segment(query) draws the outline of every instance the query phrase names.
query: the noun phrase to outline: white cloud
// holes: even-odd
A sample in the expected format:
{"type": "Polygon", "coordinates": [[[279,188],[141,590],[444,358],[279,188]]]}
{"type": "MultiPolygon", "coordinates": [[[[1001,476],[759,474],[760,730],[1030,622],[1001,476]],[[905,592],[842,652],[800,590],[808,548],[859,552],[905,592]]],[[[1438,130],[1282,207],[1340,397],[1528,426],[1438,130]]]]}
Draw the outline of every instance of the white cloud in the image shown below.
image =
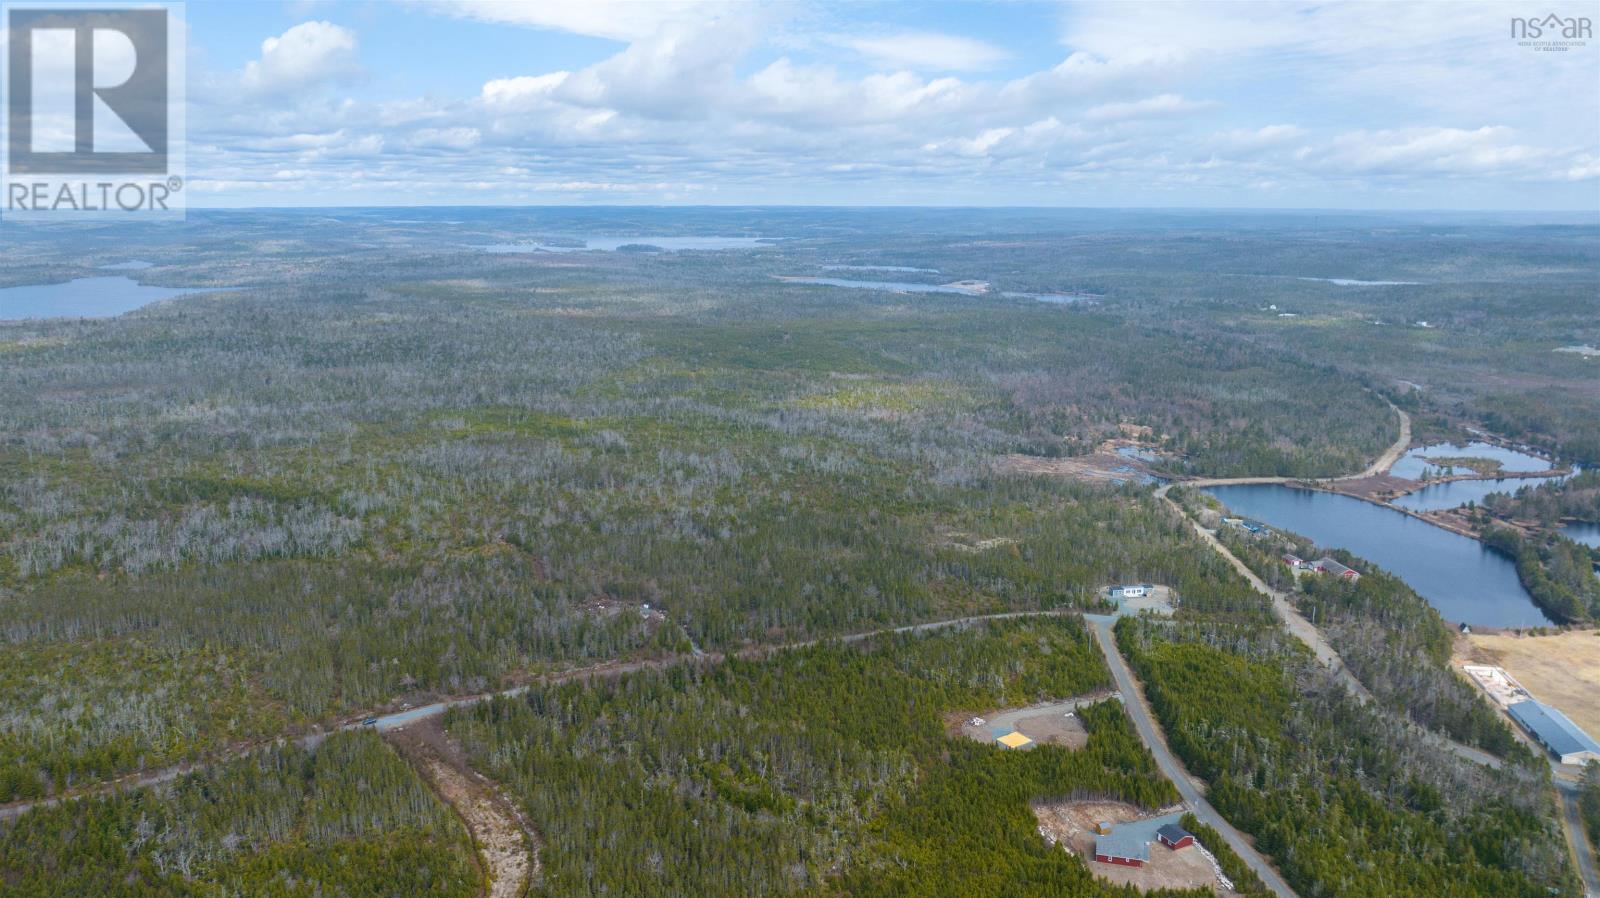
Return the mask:
{"type": "Polygon", "coordinates": [[[879,37],[841,38],[840,43],[883,65],[922,71],[980,71],[990,69],[1009,57],[1005,51],[985,42],[965,37],[929,32],[907,32],[879,37]]]}
{"type": "Polygon", "coordinates": [[[1088,109],[1083,117],[1089,120],[1098,122],[1167,117],[1186,115],[1216,107],[1215,103],[1191,101],[1177,94],[1168,93],[1135,101],[1126,101],[1101,104],[1088,109]]]}
{"type": "Polygon", "coordinates": [[[630,43],[651,38],[664,31],[698,28],[723,18],[748,15],[751,10],[740,5],[710,0],[515,0],[436,0],[428,5],[443,13],[492,23],[555,30],[630,43]]]}
{"type": "Polygon", "coordinates": [[[302,88],[348,75],[358,66],[355,35],[325,22],[306,22],[263,44],[262,57],[243,73],[262,93],[255,103],[239,104],[217,91],[197,160],[225,160],[230,182],[269,182],[278,171],[322,171],[354,184],[500,185],[508,200],[558,191],[627,201],[676,196],[761,198],[774,189],[807,191],[776,195],[782,201],[831,201],[813,189],[860,185],[862,201],[940,202],[960,188],[977,201],[1071,202],[1096,189],[1123,203],[1201,195],[1216,203],[1267,186],[1288,198],[1357,196],[1364,190],[1403,192],[1428,183],[1453,199],[1466,186],[1600,178],[1597,128],[1578,114],[1596,100],[1595,61],[1570,54],[1513,54],[1474,35],[1486,17],[1476,10],[1447,22],[1401,3],[1390,34],[1374,35],[1371,8],[1220,4],[1163,6],[1161,15],[1138,3],[1071,7],[1066,52],[1018,78],[975,75],[1005,57],[997,47],[953,35],[886,31],[867,22],[845,39],[837,23],[745,4],[467,2],[439,8],[478,21],[602,37],[624,43],[589,62],[489,79],[469,95],[347,100],[302,88]],[[889,69],[860,76],[841,49],[864,55],[889,69]],[[786,14],[813,32],[776,34],[764,26],[786,14]],[[359,170],[318,164],[365,154],[359,170]],[[1481,63],[1487,74],[1461,74],[1470,62],[1481,63]],[[1428,38],[1431,18],[1441,20],[1436,40],[1428,38]]]}
{"type": "Polygon", "coordinates": [[[1447,175],[1486,174],[1520,177],[1550,177],[1559,175],[1560,166],[1552,165],[1552,151],[1514,142],[1516,132],[1504,126],[1485,126],[1471,130],[1440,127],[1351,132],[1337,135],[1326,148],[1308,150],[1305,157],[1316,165],[1344,172],[1384,175],[1427,173],[1447,175]]]}
{"type": "Polygon", "coordinates": [[[408,142],[411,147],[456,150],[467,150],[478,146],[481,141],[481,133],[478,128],[466,127],[453,127],[449,128],[422,128],[413,133],[408,142]]]}
{"type": "Polygon", "coordinates": [[[309,21],[291,27],[280,36],[269,37],[262,42],[260,59],[247,62],[240,81],[247,90],[263,93],[279,93],[295,91],[323,82],[345,78],[360,73],[356,35],[348,29],[325,21],[309,21]]]}

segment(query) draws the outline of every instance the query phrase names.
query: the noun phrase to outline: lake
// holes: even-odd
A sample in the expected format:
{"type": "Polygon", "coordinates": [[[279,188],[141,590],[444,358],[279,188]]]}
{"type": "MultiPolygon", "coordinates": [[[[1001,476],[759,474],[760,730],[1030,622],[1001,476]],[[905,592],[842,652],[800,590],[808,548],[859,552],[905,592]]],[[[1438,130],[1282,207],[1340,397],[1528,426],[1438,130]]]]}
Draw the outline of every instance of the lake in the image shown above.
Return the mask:
{"type": "MultiPolygon", "coordinates": [[[[1523,452],[1482,442],[1472,442],[1465,445],[1447,443],[1430,445],[1408,451],[1390,470],[1392,475],[1412,479],[1420,478],[1425,468],[1447,468],[1451,474],[1470,474],[1472,469],[1457,466],[1443,466],[1431,463],[1426,458],[1461,457],[1485,458],[1500,461],[1502,472],[1533,473],[1551,470],[1551,464],[1548,460],[1523,452]]],[[[1415,511],[1429,511],[1459,507],[1469,502],[1481,504],[1488,495],[1495,492],[1512,493],[1524,486],[1534,486],[1546,478],[1475,478],[1433,484],[1394,499],[1392,504],[1415,511]]]]}
{"type": "Polygon", "coordinates": [[[552,252],[557,253],[596,251],[615,251],[624,246],[650,246],[662,251],[755,249],[775,245],[775,238],[699,236],[625,236],[589,236],[573,239],[569,242],[557,244],[536,242],[504,243],[476,246],[479,250],[493,254],[552,252]]]}
{"type": "Polygon", "coordinates": [[[1309,538],[1321,546],[1343,548],[1367,559],[1400,577],[1450,621],[1495,627],[1527,627],[1553,624],[1538,608],[1521,585],[1511,560],[1473,540],[1386,508],[1351,497],[1269,484],[1222,486],[1205,489],[1236,513],[1309,538]]]}
{"type": "MultiPolygon", "coordinates": [[[[1409,479],[1418,479],[1426,467],[1443,467],[1426,461],[1427,457],[1465,457],[1489,459],[1499,461],[1503,472],[1528,473],[1550,470],[1552,464],[1547,460],[1530,454],[1484,442],[1472,442],[1465,445],[1449,443],[1433,444],[1410,450],[1389,470],[1392,475],[1409,479]]],[[[1452,473],[1471,473],[1471,469],[1451,468],[1452,473]]]]}
{"type": "Polygon", "coordinates": [[[62,283],[0,288],[0,320],[34,319],[64,317],[114,317],[152,303],[198,292],[214,292],[220,288],[173,288],[140,284],[127,276],[102,276],[76,279],[62,283]]]}

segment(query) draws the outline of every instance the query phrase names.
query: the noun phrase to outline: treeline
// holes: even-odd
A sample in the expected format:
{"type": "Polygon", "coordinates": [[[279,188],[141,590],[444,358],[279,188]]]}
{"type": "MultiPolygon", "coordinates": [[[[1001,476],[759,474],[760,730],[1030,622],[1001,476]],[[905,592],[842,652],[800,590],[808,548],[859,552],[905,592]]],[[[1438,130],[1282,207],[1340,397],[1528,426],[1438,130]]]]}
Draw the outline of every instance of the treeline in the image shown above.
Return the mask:
{"type": "Polygon", "coordinates": [[[1546,614],[1559,621],[1567,623],[1585,622],[1600,618],[1600,578],[1595,577],[1591,552],[1587,547],[1554,533],[1548,533],[1527,537],[1512,528],[1491,525],[1482,535],[1484,543],[1514,559],[1519,578],[1533,599],[1546,614]]]}
{"type": "Polygon", "coordinates": [[[1048,745],[1017,753],[946,734],[956,718],[1104,688],[1110,681],[1091,638],[1075,618],[1050,618],[985,624],[965,631],[877,639],[867,646],[820,645],[770,657],[630,675],[617,680],[532,689],[527,695],[451,712],[446,724],[477,766],[520,801],[543,838],[541,895],[697,896],[997,894],[1012,889],[1051,895],[1132,895],[1095,881],[1081,861],[1044,842],[1028,803],[1078,797],[1115,798],[1153,809],[1177,798],[1114,701],[1082,710],[1090,742],[1079,752],[1048,745]]]}
{"type": "Polygon", "coordinates": [[[1508,519],[1533,521],[1547,529],[1555,529],[1565,518],[1588,522],[1600,522],[1600,470],[1590,468],[1579,472],[1568,478],[1523,486],[1510,493],[1492,493],[1481,503],[1495,515],[1508,519]]]}
{"type": "Polygon", "coordinates": [[[1300,536],[1283,533],[1272,539],[1253,538],[1227,527],[1218,533],[1230,550],[1266,582],[1295,596],[1296,608],[1319,628],[1356,677],[1384,706],[1456,741],[1481,747],[1495,755],[1526,754],[1510,729],[1466,681],[1452,669],[1450,662],[1454,632],[1433,607],[1400,579],[1343,550],[1322,550],[1300,536]],[[1364,573],[1355,583],[1329,576],[1304,575],[1297,578],[1280,558],[1286,550],[1308,559],[1327,553],[1364,573]]]}
{"type": "Polygon", "coordinates": [[[435,798],[417,774],[373,733],[333,734],[315,749],[275,747],[158,785],[35,809],[10,822],[0,822],[0,893],[10,898],[179,898],[232,898],[238,896],[273,898],[393,898],[413,895],[470,898],[483,888],[468,834],[453,813],[435,798]]]}
{"type": "Polygon", "coordinates": [[[1161,626],[1126,618],[1118,624],[1118,642],[1139,675],[1173,748],[1208,785],[1211,802],[1233,823],[1252,835],[1301,895],[1424,898],[1442,895],[1506,898],[1570,892],[1575,884],[1549,802],[1544,764],[1510,764],[1497,772],[1448,755],[1395,720],[1358,703],[1302,650],[1283,652],[1276,637],[1263,642],[1234,626],[1161,626]]]}

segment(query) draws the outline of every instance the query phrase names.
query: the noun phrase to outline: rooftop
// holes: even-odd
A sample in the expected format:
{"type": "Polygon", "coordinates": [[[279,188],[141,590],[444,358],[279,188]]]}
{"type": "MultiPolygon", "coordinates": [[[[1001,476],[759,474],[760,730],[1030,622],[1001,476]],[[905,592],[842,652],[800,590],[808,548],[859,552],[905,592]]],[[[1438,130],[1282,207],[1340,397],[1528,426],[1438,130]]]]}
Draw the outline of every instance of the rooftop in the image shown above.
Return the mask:
{"type": "Polygon", "coordinates": [[[1163,827],[1170,825],[1176,826],[1183,815],[1179,812],[1115,825],[1111,833],[1097,836],[1095,840],[1095,853],[1122,858],[1149,861],[1149,845],[1156,840],[1157,834],[1163,827]]]}
{"type": "Polygon", "coordinates": [[[1033,740],[1017,731],[1013,731],[997,738],[996,741],[1000,744],[1008,748],[1017,749],[1032,744],[1033,740]]]}
{"type": "Polygon", "coordinates": [[[1175,823],[1169,823],[1158,828],[1157,835],[1166,839],[1170,842],[1176,842],[1187,837],[1192,837],[1192,834],[1181,826],[1175,823]]]}
{"type": "Polygon", "coordinates": [[[1600,755],[1600,743],[1586,733],[1557,709],[1534,700],[1528,700],[1512,704],[1506,709],[1517,721],[1532,732],[1555,754],[1564,755],[1587,751],[1600,755]]]}

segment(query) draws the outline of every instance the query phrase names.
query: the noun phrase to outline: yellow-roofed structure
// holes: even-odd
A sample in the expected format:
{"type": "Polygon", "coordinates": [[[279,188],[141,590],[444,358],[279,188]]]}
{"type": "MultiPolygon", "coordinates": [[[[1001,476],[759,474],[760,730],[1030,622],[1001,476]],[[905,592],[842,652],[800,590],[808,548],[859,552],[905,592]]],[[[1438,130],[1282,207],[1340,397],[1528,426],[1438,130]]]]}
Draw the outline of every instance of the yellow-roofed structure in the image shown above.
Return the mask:
{"type": "Polygon", "coordinates": [[[998,743],[1008,748],[1015,749],[1019,749],[1032,744],[1033,740],[1017,731],[1013,731],[995,739],[998,743]]]}

